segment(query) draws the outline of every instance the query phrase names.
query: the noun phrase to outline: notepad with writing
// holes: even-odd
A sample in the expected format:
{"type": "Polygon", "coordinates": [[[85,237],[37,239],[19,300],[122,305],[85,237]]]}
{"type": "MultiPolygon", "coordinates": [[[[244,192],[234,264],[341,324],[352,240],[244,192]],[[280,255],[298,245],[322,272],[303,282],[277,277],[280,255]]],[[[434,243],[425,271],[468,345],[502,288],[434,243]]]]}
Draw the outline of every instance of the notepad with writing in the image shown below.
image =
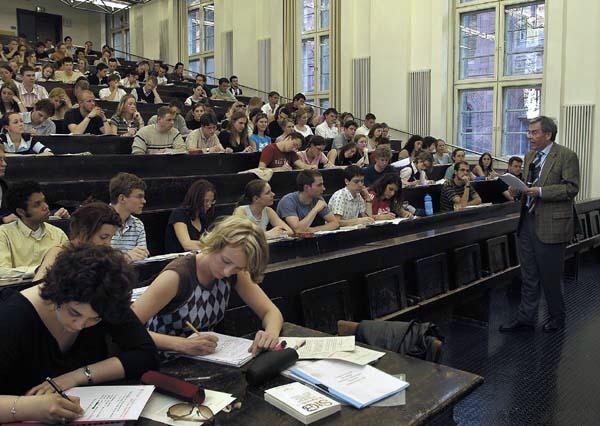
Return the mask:
{"type": "Polygon", "coordinates": [[[289,370],[294,377],[317,387],[335,398],[340,400],[360,409],[396,393],[408,387],[408,383],[369,365],[362,366],[344,361],[327,359],[314,362],[298,364],[289,370]]]}
{"type": "Polygon", "coordinates": [[[305,424],[309,424],[335,413],[341,411],[341,405],[336,401],[298,382],[295,382],[266,390],[264,396],[266,401],[305,424]]]}
{"type": "MultiPolygon", "coordinates": [[[[80,398],[80,404],[84,411],[83,415],[71,424],[81,424],[89,425],[93,424],[118,423],[137,420],[154,390],[154,386],[140,385],[133,386],[99,386],[77,387],[64,391],[69,396],[76,396],[80,398]]],[[[25,425],[40,424],[42,423],[25,422],[21,423],[13,423],[13,425],[25,425]]]]}
{"type": "MultiPolygon", "coordinates": [[[[229,366],[240,367],[242,366],[252,359],[252,354],[248,350],[254,341],[248,339],[220,334],[213,332],[206,332],[206,334],[214,335],[218,338],[217,347],[214,353],[205,355],[191,356],[193,355],[183,355],[189,358],[216,363],[229,366]]],[[[187,338],[193,338],[196,334],[192,334],[187,338]]]]}

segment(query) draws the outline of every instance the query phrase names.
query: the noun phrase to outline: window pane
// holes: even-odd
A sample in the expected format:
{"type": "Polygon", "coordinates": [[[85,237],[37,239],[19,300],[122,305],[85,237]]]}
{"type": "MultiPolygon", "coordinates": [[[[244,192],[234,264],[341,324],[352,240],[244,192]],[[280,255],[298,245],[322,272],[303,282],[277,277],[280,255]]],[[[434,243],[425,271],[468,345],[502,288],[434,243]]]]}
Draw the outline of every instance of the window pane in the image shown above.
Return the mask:
{"type": "Polygon", "coordinates": [[[119,55],[117,56],[121,56],[118,51],[123,51],[124,49],[123,41],[123,37],[121,32],[115,32],[117,33],[113,33],[112,42],[112,47],[116,50],[119,55]]]}
{"type": "Polygon", "coordinates": [[[208,57],[204,58],[204,74],[208,77],[208,81],[206,81],[210,84],[214,84],[214,83],[210,77],[214,78],[215,74],[215,70],[214,57],[208,57]]]}
{"type": "Polygon", "coordinates": [[[460,76],[461,79],[486,77],[494,75],[495,57],[495,13],[494,9],[460,14],[460,21],[459,50],[460,60],[459,58],[460,76]]]}
{"type": "Polygon", "coordinates": [[[458,145],[479,152],[492,152],[493,106],[493,89],[474,89],[472,90],[461,90],[459,93],[459,124],[458,145]]]}
{"type": "Polygon", "coordinates": [[[196,59],[197,60],[190,60],[189,63],[188,69],[193,72],[195,73],[199,73],[200,71],[200,61],[196,59]]]}
{"type": "Polygon", "coordinates": [[[203,7],[204,13],[204,51],[214,51],[214,5],[208,5],[203,7]]]}
{"type": "Polygon", "coordinates": [[[190,6],[194,5],[199,4],[201,0],[187,0],[188,7],[189,6],[190,6]]]}
{"type": "Polygon", "coordinates": [[[311,38],[312,39],[303,39],[301,48],[302,54],[302,92],[314,92],[315,88],[315,40],[311,38]]]}
{"type": "Polygon", "coordinates": [[[303,32],[310,31],[315,29],[315,0],[303,0],[303,32]]]}
{"type": "Polygon", "coordinates": [[[324,29],[329,27],[329,23],[330,13],[329,9],[330,7],[329,0],[321,0],[320,7],[320,28],[324,29]]]}
{"type": "MultiPolygon", "coordinates": [[[[124,33],[124,49],[126,52],[130,52],[131,51],[130,44],[130,35],[129,30],[125,30],[124,33]]],[[[130,60],[131,59],[129,54],[128,54],[124,56],[126,60],[130,60]]]]}
{"type": "Polygon", "coordinates": [[[543,69],[544,39],[544,29],[545,7],[543,3],[538,3],[521,6],[511,7],[507,7],[505,11],[505,46],[504,71],[505,75],[521,75],[542,73],[543,69]]]}
{"type": "Polygon", "coordinates": [[[319,104],[323,111],[328,108],[330,107],[330,102],[328,98],[322,98],[324,99],[320,99],[319,104]]]}
{"type": "Polygon", "coordinates": [[[529,150],[529,146],[526,133],[528,128],[528,120],[536,117],[540,115],[541,99],[541,85],[521,87],[513,87],[505,88],[503,92],[503,113],[502,156],[523,155],[529,150]]]}
{"type": "Polygon", "coordinates": [[[200,19],[200,12],[199,8],[194,10],[188,11],[188,54],[190,55],[195,54],[200,52],[200,27],[199,23],[200,19]]]}
{"type": "Polygon", "coordinates": [[[321,36],[320,39],[320,91],[325,91],[329,90],[330,82],[329,59],[329,36],[321,36]]]}

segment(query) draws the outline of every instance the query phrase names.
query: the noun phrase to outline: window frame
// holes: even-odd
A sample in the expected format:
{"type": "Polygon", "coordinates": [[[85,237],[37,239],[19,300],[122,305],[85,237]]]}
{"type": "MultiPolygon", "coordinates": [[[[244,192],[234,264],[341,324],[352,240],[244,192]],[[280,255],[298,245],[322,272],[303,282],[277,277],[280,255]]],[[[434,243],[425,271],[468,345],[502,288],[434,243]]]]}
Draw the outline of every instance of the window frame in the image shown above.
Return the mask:
{"type": "MultiPolygon", "coordinates": [[[[112,15],[107,15],[107,19],[109,23],[109,28],[110,40],[107,44],[113,47],[115,46],[115,35],[120,34],[122,41],[121,50],[128,53],[124,54],[119,54],[126,60],[131,60],[129,52],[131,52],[130,23],[129,9],[124,9],[112,15]],[[120,21],[123,25],[116,27],[114,25],[113,19],[118,16],[124,17],[120,21]]],[[[116,57],[119,52],[115,52],[114,57],[116,57]]]]}
{"type": "Polygon", "coordinates": [[[206,75],[209,81],[215,78],[215,71],[214,66],[212,74],[207,72],[206,62],[211,58],[215,64],[215,43],[216,39],[215,23],[215,0],[198,0],[190,5],[186,0],[185,17],[185,23],[186,27],[185,36],[185,55],[188,69],[191,68],[190,63],[198,61],[198,73],[206,75]],[[200,48],[199,52],[194,53],[190,53],[190,38],[189,13],[197,10],[199,13],[200,39],[199,40],[200,48]],[[213,39],[212,50],[205,50],[205,25],[206,25],[204,8],[211,5],[213,9],[213,39]]]}
{"type": "MultiPolygon", "coordinates": [[[[544,73],[546,64],[547,40],[547,1],[533,0],[480,0],[461,4],[459,0],[454,0],[454,39],[449,42],[453,53],[453,60],[452,64],[453,78],[450,82],[453,97],[449,105],[453,112],[453,122],[449,124],[448,129],[453,139],[454,145],[468,148],[460,139],[460,116],[461,112],[460,91],[474,89],[489,88],[493,90],[492,135],[491,152],[493,157],[507,159],[513,155],[518,155],[522,153],[503,154],[504,124],[504,92],[506,88],[541,86],[540,114],[543,114],[543,100],[545,96],[544,73]],[[543,62],[542,73],[514,75],[504,75],[505,53],[506,9],[514,6],[532,4],[545,4],[543,62]],[[460,78],[460,27],[462,14],[494,9],[495,13],[495,64],[493,77],[473,78],[460,78]]],[[[470,158],[474,158],[477,154],[470,154],[470,158]]]]}

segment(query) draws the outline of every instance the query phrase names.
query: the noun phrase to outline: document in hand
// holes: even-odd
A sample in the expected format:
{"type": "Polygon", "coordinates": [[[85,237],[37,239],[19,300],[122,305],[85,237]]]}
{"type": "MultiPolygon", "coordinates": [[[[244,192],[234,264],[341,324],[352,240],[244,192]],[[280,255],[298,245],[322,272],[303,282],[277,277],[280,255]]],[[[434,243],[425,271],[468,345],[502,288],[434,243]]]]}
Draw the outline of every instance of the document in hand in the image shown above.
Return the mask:
{"type": "Polygon", "coordinates": [[[321,360],[307,364],[303,363],[299,366],[292,367],[289,371],[297,378],[315,386],[340,400],[360,409],[396,393],[408,387],[410,384],[368,365],[361,366],[343,361],[333,360],[321,360]]]}
{"type": "Polygon", "coordinates": [[[341,411],[341,405],[336,401],[298,382],[295,382],[272,388],[265,391],[264,397],[266,401],[305,424],[309,424],[335,413],[341,411]]]}
{"type": "Polygon", "coordinates": [[[498,177],[505,183],[511,187],[518,191],[524,191],[528,189],[527,185],[517,177],[509,173],[506,173],[498,177]]]}
{"type": "MultiPolygon", "coordinates": [[[[190,355],[183,355],[189,358],[205,361],[212,362],[219,364],[237,367],[242,366],[252,359],[252,354],[248,350],[254,341],[243,338],[230,336],[212,332],[205,332],[208,334],[216,336],[218,338],[217,347],[214,353],[205,355],[192,356],[190,355]]],[[[187,338],[193,338],[196,334],[192,334],[187,338]]]]}
{"type": "MultiPolygon", "coordinates": [[[[77,387],[67,390],[66,393],[69,396],[76,396],[80,398],[80,405],[84,410],[84,414],[71,424],[87,424],[112,423],[138,420],[143,409],[154,391],[154,386],[140,385],[133,386],[99,386],[77,387]]],[[[36,423],[25,422],[16,424],[31,425],[36,423]]]]}

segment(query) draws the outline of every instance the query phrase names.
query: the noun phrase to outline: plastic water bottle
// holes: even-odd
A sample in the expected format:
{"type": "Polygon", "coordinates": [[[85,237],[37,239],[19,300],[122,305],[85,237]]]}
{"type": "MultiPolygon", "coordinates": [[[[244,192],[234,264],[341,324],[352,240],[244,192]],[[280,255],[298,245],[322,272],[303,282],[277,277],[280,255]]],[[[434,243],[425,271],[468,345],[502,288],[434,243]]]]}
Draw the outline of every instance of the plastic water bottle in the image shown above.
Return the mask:
{"type": "Polygon", "coordinates": [[[430,216],[433,215],[433,211],[432,198],[429,194],[426,194],[424,198],[424,204],[425,212],[426,216],[430,216]]]}

